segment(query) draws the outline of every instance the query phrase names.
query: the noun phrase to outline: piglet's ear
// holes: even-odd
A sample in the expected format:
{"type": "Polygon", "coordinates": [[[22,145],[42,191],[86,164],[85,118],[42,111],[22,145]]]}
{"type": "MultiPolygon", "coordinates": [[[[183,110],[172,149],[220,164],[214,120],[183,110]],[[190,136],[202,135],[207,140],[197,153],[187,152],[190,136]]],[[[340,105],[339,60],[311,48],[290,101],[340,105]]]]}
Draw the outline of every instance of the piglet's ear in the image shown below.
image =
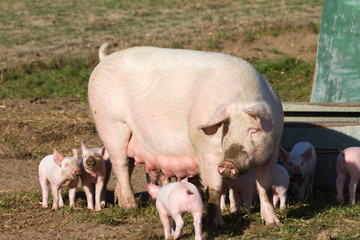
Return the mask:
{"type": "Polygon", "coordinates": [[[280,144],[279,148],[279,152],[280,160],[284,162],[286,162],[288,157],[289,157],[289,154],[280,144]]]}
{"type": "Polygon", "coordinates": [[[243,109],[244,112],[257,119],[260,121],[261,128],[266,132],[271,132],[273,129],[273,122],[268,106],[263,102],[257,102],[243,109]]]}
{"type": "Polygon", "coordinates": [[[59,154],[54,148],[54,160],[55,164],[60,166],[62,161],[64,158],[61,154],[59,154]]]}
{"type": "Polygon", "coordinates": [[[72,149],[73,154],[73,158],[77,159],[78,158],[78,154],[76,149],[72,149]]]}
{"type": "Polygon", "coordinates": [[[232,110],[232,105],[228,104],[230,105],[223,105],[218,108],[210,119],[207,124],[198,126],[200,127],[198,128],[204,131],[203,132],[207,135],[212,135],[216,133],[218,129],[219,128],[220,128],[223,123],[228,121],[232,110]]]}
{"type": "Polygon", "coordinates": [[[87,148],[85,144],[85,139],[82,139],[81,144],[82,148],[82,152],[84,152],[88,149],[87,148]]]}
{"type": "Polygon", "coordinates": [[[104,159],[108,159],[109,158],[109,154],[105,147],[102,147],[99,151],[99,153],[102,157],[104,159]]]}
{"type": "Polygon", "coordinates": [[[301,155],[306,161],[307,161],[311,160],[312,156],[312,150],[310,146],[309,148],[304,151],[301,155]]]}

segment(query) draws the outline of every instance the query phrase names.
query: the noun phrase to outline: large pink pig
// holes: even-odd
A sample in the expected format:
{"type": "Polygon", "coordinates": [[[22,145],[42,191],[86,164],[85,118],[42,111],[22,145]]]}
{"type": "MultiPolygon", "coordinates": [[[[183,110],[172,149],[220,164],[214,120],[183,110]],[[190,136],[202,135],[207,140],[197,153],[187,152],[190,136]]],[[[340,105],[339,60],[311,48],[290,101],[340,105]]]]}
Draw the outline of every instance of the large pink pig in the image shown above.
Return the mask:
{"type": "Polygon", "coordinates": [[[79,178],[81,171],[77,163],[77,153],[76,149],[73,149],[73,157],[64,157],[55,150],[53,155],[48,155],[42,159],[39,165],[39,179],[42,190],[42,199],[43,197],[42,206],[46,208],[48,207],[49,182],[51,185],[53,200],[53,204],[52,208],[56,210],[60,207],[64,206],[62,195],[62,187],[69,187],[69,199],[71,208],[74,204],[75,200],[75,194],[77,189],[79,178]]]}
{"type": "Polygon", "coordinates": [[[156,207],[158,211],[160,218],[164,228],[165,239],[170,239],[171,235],[170,217],[174,220],[175,224],[175,231],[173,237],[177,240],[180,236],[184,223],[182,217],[184,213],[191,213],[194,219],[195,235],[195,240],[202,240],[202,219],[203,205],[201,197],[195,185],[188,182],[176,182],[167,184],[161,187],[151,184],[147,184],[148,191],[151,196],[156,200],[156,207]]]}
{"type": "Polygon", "coordinates": [[[89,209],[94,209],[94,198],[95,200],[95,210],[101,210],[102,207],[105,206],[106,193],[106,189],[108,181],[110,177],[111,169],[111,163],[107,155],[108,155],[105,148],[96,148],[88,149],[86,146],[85,141],[83,138],[81,143],[82,147],[82,156],[80,164],[80,168],[82,172],[81,177],[83,189],[86,195],[87,199],[87,205],[89,209]]]}
{"type": "Polygon", "coordinates": [[[340,152],[337,161],[337,177],[336,181],[337,193],[337,201],[342,204],[344,203],[344,194],[343,196],[344,183],[350,175],[350,180],[348,188],[349,188],[349,194],[350,196],[349,203],[353,205],[357,202],[355,199],[357,186],[360,179],[360,147],[350,147],[340,152]]]}
{"type": "Polygon", "coordinates": [[[147,169],[161,170],[166,177],[175,176],[180,179],[200,174],[201,179],[207,195],[207,219],[211,225],[219,226],[224,224],[219,205],[223,177],[236,177],[256,168],[256,179],[261,202],[261,217],[268,224],[279,224],[278,219],[270,200],[271,194],[271,183],[278,155],[278,149],[283,126],[283,112],[280,100],[270,83],[247,62],[239,58],[224,54],[189,50],[169,49],[150,47],[135,47],[119,51],[105,56],[105,47],[101,47],[99,52],[100,60],[90,77],[88,87],[89,104],[101,139],[109,152],[113,167],[119,182],[121,191],[120,205],[128,208],[136,207],[133,191],[130,184],[131,168],[128,158],[134,158],[137,163],[144,163],[147,169]]]}
{"type": "Polygon", "coordinates": [[[317,157],[314,146],[308,142],[299,142],[293,146],[292,150],[288,153],[285,149],[280,146],[280,158],[282,162],[290,177],[290,185],[295,194],[300,202],[304,201],[305,195],[308,195],[312,192],[314,179],[316,168],[317,157]]]}

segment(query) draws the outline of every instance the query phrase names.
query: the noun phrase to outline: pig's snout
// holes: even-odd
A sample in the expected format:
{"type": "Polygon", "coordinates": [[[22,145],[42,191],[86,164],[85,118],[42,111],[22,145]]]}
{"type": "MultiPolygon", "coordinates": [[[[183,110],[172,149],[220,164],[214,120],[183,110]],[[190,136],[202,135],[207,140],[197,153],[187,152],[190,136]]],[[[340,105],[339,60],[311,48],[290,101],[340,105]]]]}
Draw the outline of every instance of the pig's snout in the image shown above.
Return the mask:
{"type": "Polygon", "coordinates": [[[219,164],[218,169],[219,174],[223,176],[224,177],[228,177],[233,179],[237,178],[240,174],[238,169],[235,165],[231,160],[224,160],[219,164]]]}
{"type": "Polygon", "coordinates": [[[95,166],[96,162],[94,158],[92,157],[88,157],[86,160],[86,165],[91,166],[95,166]]]}
{"type": "Polygon", "coordinates": [[[290,176],[290,178],[291,180],[298,181],[302,179],[303,177],[303,176],[300,172],[296,172],[294,173],[290,176]]]}
{"type": "Polygon", "coordinates": [[[81,171],[78,167],[76,170],[75,168],[72,172],[72,174],[76,176],[80,176],[82,172],[81,171]]]}

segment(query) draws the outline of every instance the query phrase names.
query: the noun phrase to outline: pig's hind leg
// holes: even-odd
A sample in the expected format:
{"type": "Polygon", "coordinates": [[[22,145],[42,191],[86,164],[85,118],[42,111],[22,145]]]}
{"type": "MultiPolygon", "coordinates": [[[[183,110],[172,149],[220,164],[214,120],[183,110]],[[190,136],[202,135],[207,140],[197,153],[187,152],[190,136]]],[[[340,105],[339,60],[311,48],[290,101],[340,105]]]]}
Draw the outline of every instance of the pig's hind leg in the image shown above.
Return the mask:
{"type": "Polygon", "coordinates": [[[174,239],[178,239],[180,237],[182,229],[183,229],[184,223],[183,219],[180,213],[178,214],[177,214],[173,216],[172,217],[174,221],[173,225],[174,233],[174,239]]]}
{"type": "Polygon", "coordinates": [[[170,216],[166,214],[160,213],[159,211],[159,216],[163,226],[164,231],[165,239],[170,239],[171,237],[171,231],[170,220],[170,216]]]}
{"type": "Polygon", "coordinates": [[[349,185],[349,193],[350,197],[349,201],[351,205],[355,205],[356,203],[356,198],[355,200],[356,195],[356,191],[359,180],[359,177],[357,177],[351,176],[351,179],[349,185]]]}
{"type": "Polygon", "coordinates": [[[195,233],[195,240],[201,240],[202,238],[202,211],[198,212],[196,212],[192,214],[193,216],[194,225],[195,233]]]}
{"type": "Polygon", "coordinates": [[[40,175],[40,183],[42,191],[42,207],[47,208],[48,206],[49,187],[49,181],[44,176],[40,175]]]}

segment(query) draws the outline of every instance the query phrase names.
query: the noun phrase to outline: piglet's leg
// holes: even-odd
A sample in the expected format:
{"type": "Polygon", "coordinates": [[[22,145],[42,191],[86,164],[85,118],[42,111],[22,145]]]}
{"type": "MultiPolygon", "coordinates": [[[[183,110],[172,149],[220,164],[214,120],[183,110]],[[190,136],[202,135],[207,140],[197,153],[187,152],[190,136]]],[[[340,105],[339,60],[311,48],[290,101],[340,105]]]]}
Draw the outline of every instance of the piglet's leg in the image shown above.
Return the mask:
{"type": "Polygon", "coordinates": [[[282,191],[284,192],[280,193],[280,209],[282,210],[286,208],[286,207],[287,192],[286,191],[282,191]]]}
{"type": "Polygon", "coordinates": [[[192,214],[193,216],[194,221],[195,235],[195,240],[201,240],[202,238],[202,212],[196,212],[192,214]]]}
{"type": "Polygon", "coordinates": [[[226,209],[226,188],[223,187],[222,189],[220,201],[220,207],[222,211],[225,211],[226,209]]]}
{"type": "Polygon", "coordinates": [[[309,183],[309,176],[306,176],[303,182],[300,183],[299,190],[299,198],[300,202],[303,202],[305,198],[305,192],[307,187],[309,183]]]}
{"type": "Polygon", "coordinates": [[[63,207],[64,205],[63,199],[62,196],[62,188],[60,188],[58,192],[59,206],[59,207],[63,207]]]}
{"type": "Polygon", "coordinates": [[[164,231],[165,239],[171,239],[171,232],[170,219],[169,215],[165,214],[159,213],[159,216],[163,226],[164,231]]]}
{"type": "Polygon", "coordinates": [[[355,205],[356,201],[355,196],[356,198],[356,191],[359,179],[358,177],[354,177],[352,176],[349,184],[349,188],[350,202],[351,205],[355,205]]]}
{"type": "Polygon", "coordinates": [[[182,218],[181,214],[176,214],[178,215],[172,216],[174,220],[175,224],[175,226],[174,239],[178,239],[180,237],[182,229],[183,229],[184,223],[183,219],[182,218]]]}
{"type": "Polygon", "coordinates": [[[73,207],[75,203],[75,199],[76,191],[77,190],[76,187],[73,187],[69,188],[69,197],[70,207],[73,207]]]}
{"type": "Polygon", "coordinates": [[[49,188],[48,183],[46,179],[40,179],[40,183],[42,191],[42,206],[45,208],[49,207],[48,206],[48,202],[49,188]]]}
{"type": "Polygon", "coordinates": [[[347,179],[347,176],[341,173],[338,173],[338,175],[336,181],[337,197],[337,201],[341,204],[345,203],[344,202],[344,197],[343,192],[345,180],[347,179]]]}
{"type": "Polygon", "coordinates": [[[53,204],[52,209],[54,210],[58,210],[59,208],[59,189],[61,189],[56,186],[51,186],[53,199],[53,204]]]}
{"type": "Polygon", "coordinates": [[[276,193],[274,193],[273,196],[273,205],[275,209],[279,200],[279,195],[276,193]]]}
{"type": "Polygon", "coordinates": [[[83,189],[85,193],[87,200],[87,208],[90,209],[94,209],[93,200],[93,194],[94,190],[92,184],[90,183],[83,183],[83,189]]]}
{"type": "Polygon", "coordinates": [[[101,195],[103,191],[104,186],[104,182],[98,182],[97,184],[96,182],[95,189],[95,210],[101,210],[101,195]]]}

